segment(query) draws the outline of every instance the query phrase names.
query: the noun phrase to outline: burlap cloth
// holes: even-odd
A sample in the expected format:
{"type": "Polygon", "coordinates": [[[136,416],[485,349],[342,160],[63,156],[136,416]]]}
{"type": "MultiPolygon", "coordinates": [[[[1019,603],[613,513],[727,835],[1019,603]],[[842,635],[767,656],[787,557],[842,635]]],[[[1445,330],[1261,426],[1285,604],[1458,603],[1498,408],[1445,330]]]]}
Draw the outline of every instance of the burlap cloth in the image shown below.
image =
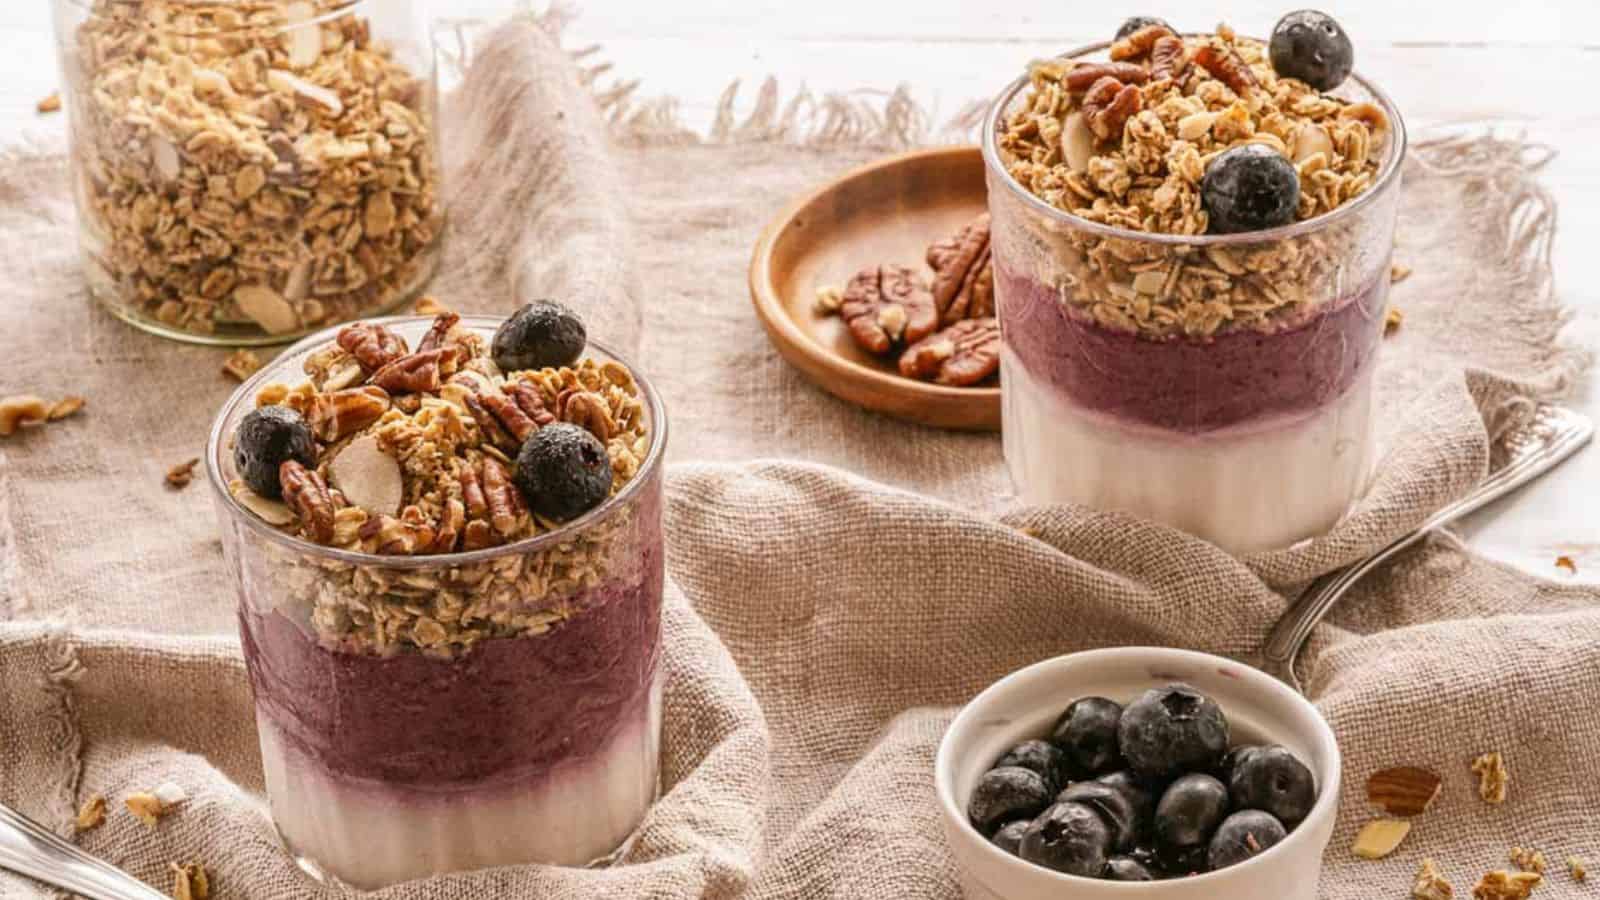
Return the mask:
{"type": "MultiPolygon", "coordinates": [[[[1536,155],[1513,142],[1456,140],[1420,148],[1409,166],[1399,254],[1417,273],[1395,291],[1407,322],[1383,353],[1381,421],[1389,452],[1371,494],[1337,532],[1308,547],[1240,562],[1188,537],[1128,518],[1074,509],[985,514],[1008,506],[997,438],[938,433],[863,414],[803,383],[765,343],[744,296],[743,264],[759,227],[791,194],[876,152],[926,136],[903,97],[877,108],[837,98],[762,107],[743,124],[724,116],[712,142],[688,142],[664,105],[629,104],[623,90],[592,101],[591,80],[547,34],[523,21],[496,33],[448,109],[454,227],[439,293],[464,310],[507,310],[516,298],[549,293],[579,303],[602,335],[632,346],[667,398],[675,432],[668,504],[667,695],[663,796],[625,858],[609,870],[510,869],[401,886],[379,895],[400,898],[558,897],[957,897],[930,785],[932,754],[953,709],[1001,674],[1053,654],[1113,644],[1171,644],[1250,658],[1286,602],[1281,591],[1380,545],[1477,480],[1489,464],[1490,435],[1526,414],[1530,398],[1570,390],[1587,357],[1562,345],[1546,255],[1555,207],[1530,176],[1536,155]],[[782,454],[809,462],[728,462],[782,454]],[[1464,362],[1514,375],[1462,374],[1464,362]]],[[[9,285],[0,324],[13,349],[0,370],[0,393],[87,394],[85,414],[0,444],[0,799],[66,833],[79,800],[179,782],[194,799],[152,831],[119,810],[79,843],[161,886],[169,861],[204,861],[222,898],[320,897],[279,850],[264,807],[257,748],[207,487],[165,490],[163,471],[200,451],[207,423],[232,386],[216,373],[222,354],[141,336],[83,299],[60,147],[15,151],[0,167],[0,257],[9,285]]],[[[1306,668],[1311,690],[1346,751],[1346,794],[1321,893],[1337,900],[1402,895],[1421,856],[1436,857],[1462,894],[1513,845],[1540,847],[1555,864],[1540,898],[1588,896],[1559,870],[1568,853],[1600,863],[1600,611],[1596,589],[1554,584],[1487,562],[1442,536],[1370,578],[1319,633],[1306,668]],[[1432,767],[1446,776],[1442,798],[1390,860],[1360,863],[1346,847],[1368,815],[1359,786],[1372,769],[1396,763],[1432,767]],[[1485,750],[1504,751],[1514,779],[1504,807],[1479,802],[1467,763],[1485,750]]],[[[0,874],[0,896],[41,897],[39,889],[0,874]]]]}

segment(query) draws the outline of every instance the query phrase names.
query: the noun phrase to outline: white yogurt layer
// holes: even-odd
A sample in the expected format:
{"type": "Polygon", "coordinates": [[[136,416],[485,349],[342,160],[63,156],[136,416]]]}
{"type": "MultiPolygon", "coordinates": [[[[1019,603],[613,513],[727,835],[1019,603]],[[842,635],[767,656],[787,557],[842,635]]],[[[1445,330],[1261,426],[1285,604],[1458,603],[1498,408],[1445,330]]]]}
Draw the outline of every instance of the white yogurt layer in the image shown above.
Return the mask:
{"type": "Polygon", "coordinates": [[[448,872],[532,862],[579,867],[610,856],[636,829],[656,797],[662,690],[658,679],[634,723],[625,724],[603,752],[531,780],[525,788],[512,784],[481,785],[467,789],[392,785],[334,775],[284,740],[272,721],[258,717],[266,784],[274,820],[290,850],[309,872],[362,889],[372,889],[403,881],[448,872]]]}
{"type": "Polygon", "coordinates": [[[1186,434],[1126,421],[1078,407],[1066,395],[1037,382],[1007,350],[1002,356],[1004,450],[1014,484],[1023,502],[1033,505],[1072,503],[1100,509],[1124,511],[1190,532],[1234,554],[1282,548],[1330,529],[1366,487],[1374,457],[1370,418],[1374,366],[1367,366],[1344,395],[1313,414],[1275,419],[1203,434],[1186,434]]]}

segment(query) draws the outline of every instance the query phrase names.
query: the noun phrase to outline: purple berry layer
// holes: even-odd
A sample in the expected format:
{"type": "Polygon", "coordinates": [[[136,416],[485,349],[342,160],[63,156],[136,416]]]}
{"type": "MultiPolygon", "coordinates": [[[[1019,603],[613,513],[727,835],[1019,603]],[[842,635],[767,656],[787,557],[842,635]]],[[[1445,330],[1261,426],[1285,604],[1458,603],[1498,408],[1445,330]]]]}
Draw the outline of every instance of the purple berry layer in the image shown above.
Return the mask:
{"type": "Polygon", "coordinates": [[[1085,316],[1066,312],[1054,288],[1008,271],[996,254],[996,283],[1003,338],[1010,352],[1038,383],[1045,384],[1075,405],[1137,423],[1185,433],[1204,433],[1281,416],[1293,417],[1311,413],[1342,396],[1375,358],[1381,334],[1388,285],[1386,276],[1324,306],[1303,322],[1273,333],[1245,331],[1222,334],[1212,338],[1156,340],[1106,328],[1085,316]]]}

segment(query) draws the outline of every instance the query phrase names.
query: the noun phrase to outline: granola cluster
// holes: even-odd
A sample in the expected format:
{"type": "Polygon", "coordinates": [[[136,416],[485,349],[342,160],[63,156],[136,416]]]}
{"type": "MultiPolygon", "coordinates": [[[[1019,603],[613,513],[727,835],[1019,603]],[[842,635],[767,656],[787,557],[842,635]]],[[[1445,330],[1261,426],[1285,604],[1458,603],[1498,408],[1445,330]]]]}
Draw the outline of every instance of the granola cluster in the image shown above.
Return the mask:
{"type": "Polygon", "coordinates": [[[242,328],[281,336],[391,307],[430,274],[442,219],[431,79],[408,69],[386,45],[372,37],[368,19],[348,11],[349,0],[264,0],[247,4],[185,0],[97,0],[78,29],[68,63],[79,199],[91,274],[125,308],[174,328],[199,333],[242,328]]]}
{"type": "MultiPolygon", "coordinates": [[[[530,510],[512,478],[518,446],[534,431],[559,420],[585,428],[605,445],[613,471],[612,497],[638,476],[653,440],[638,384],[623,364],[586,358],[571,367],[505,372],[496,367],[484,338],[446,310],[413,350],[396,332],[366,321],[344,327],[335,342],[305,358],[305,383],[265,385],[256,396],[257,406],[283,405],[298,411],[315,431],[316,465],[284,464],[282,503],[255,494],[238,478],[229,485],[235,500],[268,523],[305,540],[342,550],[397,558],[471,551],[514,543],[562,528],[530,510]]],[[[350,564],[257,541],[246,546],[247,581],[270,585],[273,593],[310,602],[307,619],[324,644],[343,651],[385,654],[410,645],[441,656],[464,652],[480,639],[538,634],[580,611],[574,599],[605,580],[641,578],[641,548],[654,527],[639,505],[654,502],[649,491],[553,546],[473,564],[418,567],[350,564]]]]}
{"type": "MultiPolygon", "coordinates": [[[[1154,24],[1113,44],[1109,61],[1053,59],[1032,64],[1029,91],[1003,122],[998,144],[1008,172],[1023,188],[1054,207],[1097,224],[1160,235],[1203,236],[1209,224],[1200,189],[1209,162],[1223,152],[1247,143],[1265,144],[1291,160],[1300,176],[1299,221],[1326,214],[1368,191],[1376,181],[1393,130],[1383,110],[1372,103],[1345,100],[1275,74],[1262,42],[1238,36],[1224,25],[1213,35],[1180,37],[1154,24]]],[[[1041,259],[1069,307],[1109,328],[1156,338],[1201,337],[1239,329],[1271,331],[1291,325],[1351,286],[1349,266],[1362,251],[1359,227],[1332,228],[1294,239],[1222,247],[1161,244],[1100,236],[1035,221],[1021,207],[995,224],[998,244],[1041,259]]],[[[1387,243],[1363,269],[1387,265],[1387,243]]]]}

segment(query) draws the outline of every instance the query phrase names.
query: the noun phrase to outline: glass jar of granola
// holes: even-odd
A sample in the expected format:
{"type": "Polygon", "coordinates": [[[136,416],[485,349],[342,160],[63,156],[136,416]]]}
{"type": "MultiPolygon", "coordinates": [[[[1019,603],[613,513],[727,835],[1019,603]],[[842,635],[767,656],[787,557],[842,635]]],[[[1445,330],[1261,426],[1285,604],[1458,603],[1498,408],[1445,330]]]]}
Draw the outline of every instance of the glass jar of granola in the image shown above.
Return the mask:
{"type": "Polygon", "coordinates": [[[529,862],[583,866],[615,852],[634,831],[656,796],[661,719],[662,475],[667,422],[658,396],[625,362],[592,342],[572,364],[509,371],[488,344],[500,321],[442,313],[438,320],[383,318],[308,337],[240,388],[216,419],[206,456],[228,564],[238,591],[242,647],[255,698],[267,790],[275,823],[301,867],[319,878],[365,889],[444,872],[529,862]],[[584,478],[589,499],[579,508],[544,469],[544,494],[528,494],[529,449],[545,434],[597,448],[584,478]]]}
{"type": "Polygon", "coordinates": [[[1006,460],[1021,498],[1033,504],[1072,503],[1129,512],[1189,531],[1235,553],[1281,548],[1328,530],[1367,486],[1374,457],[1371,423],[1375,359],[1384,329],[1405,134],[1398,111],[1376,87],[1356,76],[1326,94],[1274,73],[1264,45],[1229,31],[1180,37],[1155,24],[1157,45],[1120,39],[1035,64],[996,101],[984,130],[997,302],[1002,333],[1003,430],[1006,460]],[[1282,176],[1282,222],[1260,229],[1218,228],[1208,210],[1230,198],[1206,196],[1208,176],[1218,158],[1239,148],[1272,177],[1282,176]]]}
{"type": "Polygon", "coordinates": [[[384,312],[413,297],[434,273],[443,223],[434,54],[418,0],[54,0],[56,30],[70,123],[74,183],[83,264],[91,293],[116,315],[148,331],[192,342],[239,345],[279,343],[335,323],[384,312]]]}

